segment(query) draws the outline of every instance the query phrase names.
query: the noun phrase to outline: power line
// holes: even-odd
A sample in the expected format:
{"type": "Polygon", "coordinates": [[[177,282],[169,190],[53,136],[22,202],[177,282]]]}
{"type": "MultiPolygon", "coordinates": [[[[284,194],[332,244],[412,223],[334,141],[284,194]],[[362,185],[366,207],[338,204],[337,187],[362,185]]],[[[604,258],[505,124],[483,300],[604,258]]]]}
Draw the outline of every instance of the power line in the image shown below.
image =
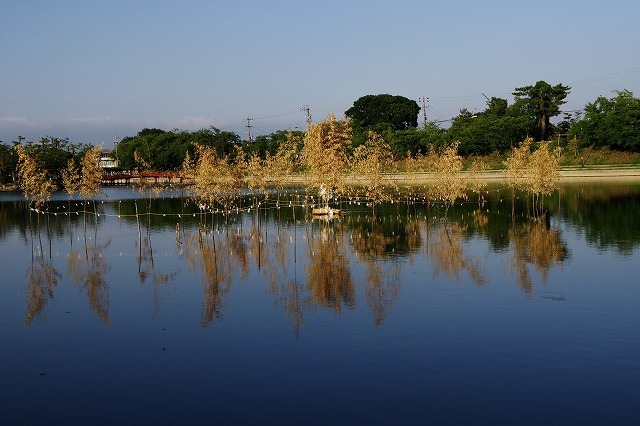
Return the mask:
{"type": "Polygon", "coordinates": [[[438,116],[443,119],[446,119],[447,117],[431,106],[429,105],[428,107],[429,111],[433,112],[434,113],[438,116]]]}
{"type": "MultiPolygon", "coordinates": [[[[434,98],[422,96],[420,100],[423,106],[423,118],[426,117],[427,110],[442,118],[436,122],[442,122],[451,121],[451,118],[447,118],[433,107],[429,102],[452,102],[485,100],[488,96],[483,93],[479,95],[455,96],[434,98]]],[[[631,68],[597,76],[569,82],[568,85],[575,86],[588,84],[614,78],[626,76],[640,72],[640,66],[636,66],[631,68]]],[[[270,116],[255,118],[248,117],[244,121],[248,130],[249,140],[252,141],[251,128],[251,120],[266,120],[285,116],[295,114],[301,111],[306,112],[306,119],[307,123],[311,123],[311,115],[309,105],[304,105],[298,110],[270,116]]],[[[504,93],[490,93],[489,96],[502,97],[512,95],[512,92],[504,93]]],[[[239,125],[242,123],[236,123],[221,127],[221,129],[231,128],[239,125]]],[[[331,111],[331,108],[322,107],[314,109],[323,111],[324,110],[331,111]]]]}
{"type": "Polygon", "coordinates": [[[613,78],[620,77],[640,72],[640,65],[629,69],[616,72],[599,76],[576,81],[568,83],[573,86],[587,84],[613,78]]]}
{"type": "Polygon", "coordinates": [[[279,114],[271,116],[263,117],[253,118],[253,120],[265,120],[270,119],[277,118],[289,115],[295,114],[299,111],[292,111],[294,112],[289,112],[281,114],[279,114]]]}

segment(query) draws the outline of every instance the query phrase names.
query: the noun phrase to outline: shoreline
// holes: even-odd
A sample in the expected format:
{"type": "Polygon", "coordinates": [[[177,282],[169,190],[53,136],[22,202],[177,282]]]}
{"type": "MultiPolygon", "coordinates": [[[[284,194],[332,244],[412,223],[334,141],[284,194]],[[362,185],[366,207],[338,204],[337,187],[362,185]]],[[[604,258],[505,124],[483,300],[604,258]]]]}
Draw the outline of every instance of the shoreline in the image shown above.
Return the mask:
{"type": "MultiPolygon", "coordinates": [[[[630,166],[603,166],[601,167],[580,168],[572,167],[562,168],[559,170],[560,178],[559,182],[604,181],[640,181],[640,167],[630,166]]],[[[385,179],[401,184],[418,184],[427,183],[433,181],[433,174],[430,172],[418,172],[409,177],[406,173],[391,173],[385,175],[385,179]]],[[[504,171],[498,170],[492,170],[476,173],[479,179],[493,182],[498,181],[506,180],[506,175],[504,171]]],[[[306,181],[306,177],[301,175],[292,175],[286,180],[290,183],[297,183],[301,184],[306,181]]],[[[0,192],[6,192],[19,191],[15,185],[8,184],[0,186],[0,192]]],[[[348,176],[346,180],[348,184],[360,184],[361,182],[352,176],[348,176]]],[[[463,175],[468,172],[462,172],[463,175]]]]}
{"type": "MultiPolygon", "coordinates": [[[[559,182],[604,181],[640,181],[640,167],[623,167],[618,168],[606,167],[600,168],[591,168],[587,169],[570,167],[566,168],[560,168],[559,173],[560,177],[559,182]]],[[[408,184],[412,183],[416,184],[427,183],[433,181],[433,174],[429,172],[419,172],[410,177],[406,174],[402,173],[395,173],[387,174],[386,178],[400,184],[408,184]]],[[[478,179],[492,182],[501,181],[508,179],[504,170],[490,170],[477,173],[478,179]]],[[[355,178],[348,178],[348,183],[358,183],[355,178]]],[[[462,174],[469,173],[463,171],[462,174]]]]}

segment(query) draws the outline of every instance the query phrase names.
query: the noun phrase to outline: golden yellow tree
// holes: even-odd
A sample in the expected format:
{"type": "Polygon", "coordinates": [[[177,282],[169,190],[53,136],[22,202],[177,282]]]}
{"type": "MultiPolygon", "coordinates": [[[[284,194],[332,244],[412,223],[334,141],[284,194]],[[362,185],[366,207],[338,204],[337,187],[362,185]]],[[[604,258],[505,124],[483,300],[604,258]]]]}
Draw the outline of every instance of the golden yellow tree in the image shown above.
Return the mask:
{"type": "Polygon", "coordinates": [[[534,209],[542,206],[543,197],[550,194],[558,188],[559,174],[559,168],[561,151],[559,148],[553,151],[550,150],[549,144],[544,142],[540,144],[538,148],[532,152],[531,149],[532,139],[528,138],[518,147],[513,148],[512,152],[505,162],[508,184],[513,190],[513,198],[515,198],[515,190],[525,191],[533,195],[534,201],[533,205],[534,209]]]}
{"type": "Polygon", "coordinates": [[[527,170],[530,162],[531,148],[532,138],[527,138],[518,146],[513,148],[510,154],[504,163],[506,168],[507,182],[510,187],[514,190],[527,190],[528,188],[527,170]]]}
{"type": "Polygon", "coordinates": [[[188,152],[186,152],[185,157],[181,165],[180,172],[182,179],[182,184],[180,187],[187,198],[191,195],[194,187],[194,181],[196,170],[196,164],[194,160],[188,152]]]}
{"type": "Polygon", "coordinates": [[[357,147],[354,151],[354,158],[353,171],[356,175],[356,179],[363,185],[366,197],[370,200],[375,217],[375,206],[380,203],[386,201],[391,201],[392,197],[388,190],[396,186],[391,182],[385,182],[384,173],[389,171],[393,164],[393,160],[390,147],[383,138],[371,130],[365,143],[357,147]]]}
{"type": "Polygon", "coordinates": [[[417,199],[419,196],[429,203],[432,195],[432,186],[424,184],[424,179],[420,178],[425,176],[425,172],[433,172],[433,166],[436,162],[438,158],[438,155],[433,147],[431,147],[426,155],[419,152],[415,156],[408,152],[405,161],[405,167],[407,175],[409,192],[407,195],[408,198],[417,199]]]}
{"type": "Polygon", "coordinates": [[[513,147],[511,153],[504,162],[507,183],[511,189],[512,199],[512,217],[514,216],[515,210],[516,191],[523,191],[528,189],[527,169],[530,161],[532,138],[527,138],[518,147],[513,147]]]}
{"type": "Polygon", "coordinates": [[[216,204],[220,205],[224,214],[228,215],[234,208],[241,191],[244,187],[244,178],[242,174],[242,169],[235,166],[228,156],[220,158],[213,147],[198,145],[197,150],[198,157],[195,169],[196,174],[195,189],[195,195],[202,205],[204,202],[210,209],[216,204]]]}
{"type": "Polygon", "coordinates": [[[182,163],[181,167],[180,172],[183,177],[187,179],[195,177],[195,167],[196,165],[194,161],[189,152],[185,152],[185,157],[182,163]]]}
{"type": "Polygon", "coordinates": [[[93,197],[99,193],[103,174],[104,171],[100,164],[100,160],[102,149],[102,145],[98,145],[88,150],[84,155],[81,164],[79,187],[79,193],[84,198],[88,198],[93,197]]]}
{"type": "Polygon", "coordinates": [[[152,167],[149,161],[147,161],[141,153],[137,150],[135,150],[134,153],[134,161],[140,171],[144,173],[145,172],[150,171],[152,167]]]}
{"type": "Polygon", "coordinates": [[[344,191],[345,179],[344,174],[348,165],[347,151],[351,143],[351,126],[349,120],[336,120],[334,114],[329,114],[325,120],[314,125],[309,125],[304,141],[302,156],[303,163],[309,176],[308,185],[310,190],[316,192],[324,210],[329,213],[329,201],[336,196],[344,191]]]}
{"type": "Polygon", "coordinates": [[[277,189],[281,190],[289,177],[296,169],[298,165],[298,160],[299,152],[298,147],[302,145],[303,141],[301,136],[294,135],[293,131],[288,131],[286,138],[280,145],[274,156],[267,154],[265,165],[265,173],[277,189]]]}
{"type": "Polygon", "coordinates": [[[19,186],[25,197],[29,201],[29,205],[37,209],[41,208],[43,204],[49,200],[54,187],[54,185],[47,172],[32,154],[21,145],[17,145],[15,149],[18,155],[17,172],[19,186]]]}
{"type": "Polygon", "coordinates": [[[483,190],[487,187],[487,182],[483,179],[482,175],[487,169],[487,164],[483,160],[479,159],[475,159],[471,164],[468,170],[467,178],[468,182],[468,187],[469,191],[477,194],[479,208],[484,202],[484,198],[482,194],[483,190]]]}
{"type": "Polygon", "coordinates": [[[80,172],[77,164],[74,158],[70,158],[67,162],[66,168],[62,170],[61,174],[62,182],[63,186],[69,197],[79,192],[80,188],[80,172]]]}
{"type": "Polygon", "coordinates": [[[462,158],[458,153],[458,141],[443,150],[437,157],[433,163],[434,177],[435,182],[433,183],[432,194],[435,198],[444,202],[445,206],[445,216],[451,206],[459,199],[467,199],[467,192],[469,188],[468,180],[461,172],[463,167],[462,158]]]}
{"type": "Polygon", "coordinates": [[[557,149],[551,152],[548,141],[542,144],[531,154],[528,169],[530,190],[534,196],[534,206],[539,204],[542,208],[543,197],[550,195],[554,191],[558,189],[558,182],[560,177],[559,170],[559,166],[561,150],[557,149]]]}
{"type": "Polygon", "coordinates": [[[236,153],[235,164],[238,172],[244,176],[245,181],[245,185],[254,196],[265,193],[267,185],[266,170],[266,162],[260,157],[258,153],[254,153],[247,158],[247,156],[240,146],[236,146],[236,153]]]}

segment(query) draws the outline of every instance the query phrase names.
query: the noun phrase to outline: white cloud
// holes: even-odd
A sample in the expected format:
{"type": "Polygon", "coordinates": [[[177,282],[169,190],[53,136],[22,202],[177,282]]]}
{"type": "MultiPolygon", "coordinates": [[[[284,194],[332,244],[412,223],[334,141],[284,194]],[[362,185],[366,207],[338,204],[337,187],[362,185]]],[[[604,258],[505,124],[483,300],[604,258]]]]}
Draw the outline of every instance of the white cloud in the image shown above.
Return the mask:
{"type": "Polygon", "coordinates": [[[29,125],[29,121],[26,117],[18,116],[3,116],[1,117],[0,118],[0,122],[10,124],[20,124],[29,125]]]}

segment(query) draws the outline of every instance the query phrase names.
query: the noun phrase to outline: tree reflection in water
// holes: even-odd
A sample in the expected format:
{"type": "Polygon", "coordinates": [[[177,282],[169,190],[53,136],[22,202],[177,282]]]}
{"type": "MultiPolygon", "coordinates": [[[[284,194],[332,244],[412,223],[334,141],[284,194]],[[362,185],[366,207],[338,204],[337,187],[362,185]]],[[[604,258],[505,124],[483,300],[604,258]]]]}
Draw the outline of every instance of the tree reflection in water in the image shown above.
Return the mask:
{"type": "Polygon", "coordinates": [[[461,272],[465,271],[473,282],[478,285],[484,285],[489,281],[484,275],[483,270],[483,266],[479,259],[466,255],[463,242],[466,230],[463,225],[456,223],[448,223],[436,232],[435,239],[429,239],[430,243],[427,248],[428,257],[431,259],[433,267],[435,273],[443,272],[449,280],[461,280],[461,272]]]}
{"type": "Polygon", "coordinates": [[[263,271],[269,282],[269,293],[276,298],[275,303],[283,307],[293,327],[294,332],[297,337],[305,323],[304,312],[313,307],[313,302],[306,288],[304,281],[302,283],[298,281],[297,260],[297,227],[294,226],[292,230],[278,226],[277,230],[276,241],[270,244],[274,249],[269,257],[273,260],[267,263],[263,271]]]}
{"type": "Polygon", "coordinates": [[[260,217],[261,213],[259,208],[257,213],[252,216],[251,227],[247,238],[251,241],[250,252],[254,265],[267,281],[269,295],[275,297],[275,304],[283,307],[293,327],[296,337],[305,323],[304,312],[314,305],[304,284],[298,281],[297,266],[297,225],[292,227],[284,227],[279,220],[274,235],[272,230],[260,217]]]}
{"type": "Polygon", "coordinates": [[[343,234],[335,231],[334,227],[340,229],[340,224],[321,220],[318,232],[307,229],[307,239],[309,259],[309,264],[305,269],[308,287],[314,303],[330,308],[336,313],[340,313],[343,305],[349,308],[355,307],[355,286],[352,278],[345,246],[343,240],[343,234]]]}
{"type": "Polygon", "coordinates": [[[32,262],[31,266],[27,274],[26,318],[25,325],[30,326],[35,318],[41,315],[49,299],[53,298],[53,288],[58,284],[58,280],[63,277],[55,268],[50,259],[46,260],[41,256],[37,256],[32,262]]]}
{"type": "Polygon", "coordinates": [[[29,231],[31,243],[31,264],[27,272],[26,318],[25,319],[25,325],[30,326],[36,317],[43,317],[43,311],[49,299],[54,298],[53,288],[57,286],[58,280],[63,278],[55,267],[51,257],[51,251],[52,247],[51,238],[49,217],[47,217],[47,223],[46,227],[49,246],[49,258],[45,260],[43,248],[39,214],[35,229],[31,217],[31,213],[28,211],[29,219],[29,231]],[[37,233],[37,247],[35,244],[35,233],[37,233]]]}
{"type": "Polygon", "coordinates": [[[109,315],[110,297],[109,299],[109,286],[104,276],[109,269],[102,255],[103,250],[110,245],[110,241],[100,245],[96,244],[92,246],[88,246],[85,239],[84,247],[85,251],[84,255],[72,249],[67,260],[67,275],[72,277],[74,284],[80,288],[86,289],[90,307],[105,325],[110,325],[111,321],[109,315]]]}
{"type": "Polygon", "coordinates": [[[185,247],[182,252],[186,257],[188,265],[193,270],[198,269],[202,270],[202,279],[204,295],[202,317],[200,327],[207,327],[215,319],[221,319],[225,295],[231,290],[233,281],[233,272],[238,265],[243,271],[247,271],[248,266],[245,243],[242,235],[236,234],[237,231],[226,228],[224,232],[218,233],[213,230],[207,232],[200,230],[196,233],[190,232],[185,233],[185,247]]]}
{"type": "Polygon", "coordinates": [[[555,266],[562,266],[563,261],[567,258],[568,250],[562,239],[559,231],[550,227],[548,214],[544,214],[538,218],[530,220],[522,224],[515,224],[509,229],[510,241],[510,248],[512,252],[511,269],[517,276],[518,283],[524,292],[530,297],[533,293],[533,281],[529,269],[529,265],[533,265],[542,276],[543,283],[547,282],[550,269],[555,266]]]}
{"type": "MultiPolygon", "coordinates": [[[[365,281],[365,293],[368,305],[372,313],[374,325],[379,326],[387,319],[400,293],[400,269],[401,265],[397,256],[392,256],[398,243],[399,234],[385,235],[379,228],[379,222],[373,217],[371,228],[365,227],[353,228],[351,235],[351,243],[356,252],[358,258],[366,268],[365,281]]],[[[407,241],[416,241],[415,237],[410,237],[407,241]]]]}
{"type": "Polygon", "coordinates": [[[137,260],[138,260],[138,274],[140,284],[144,284],[150,278],[154,286],[159,285],[166,284],[174,280],[177,276],[177,272],[170,272],[168,273],[156,270],[156,265],[154,259],[153,250],[150,233],[138,239],[139,248],[137,260]]]}
{"type": "MultiPolygon", "coordinates": [[[[550,226],[549,213],[531,220],[518,216],[510,217],[492,209],[475,210],[464,208],[451,210],[446,220],[426,205],[424,212],[409,204],[389,203],[380,205],[380,214],[359,211],[332,220],[304,218],[304,214],[278,215],[265,209],[240,214],[230,223],[212,215],[210,224],[203,227],[201,219],[183,220],[176,226],[175,251],[190,270],[199,272],[203,290],[200,326],[206,327],[215,319],[221,319],[227,297],[236,280],[257,280],[291,321],[294,332],[298,334],[314,310],[326,308],[339,315],[344,309],[356,308],[357,296],[364,297],[375,326],[381,326],[388,320],[401,294],[402,272],[420,262],[430,267],[432,272],[452,281],[468,280],[480,286],[489,283],[482,260],[469,245],[469,241],[481,239],[487,242],[490,251],[505,258],[508,272],[514,272],[515,281],[527,295],[532,295],[536,273],[546,282],[552,269],[561,266],[569,253],[559,231],[550,226]]],[[[96,222],[90,245],[85,232],[84,246],[72,247],[67,259],[66,277],[56,271],[55,263],[42,257],[42,247],[34,249],[33,262],[27,274],[27,312],[25,322],[28,326],[42,313],[59,282],[67,277],[86,293],[91,309],[105,325],[111,324],[109,286],[105,276],[109,268],[102,253],[111,250],[110,241],[97,243],[98,227],[105,225],[96,222]]],[[[159,237],[154,227],[168,224],[155,215],[153,223],[147,219],[147,230],[134,237],[139,280],[141,284],[152,283],[157,303],[162,296],[157,286],[176,280],[178,272],[166,273],[166,262],[155,262],[152,241],[165,250],[166,235],[159,237]]],[[[138,215],[131,215],[131,228],[139,224],[138,215]]]]}

